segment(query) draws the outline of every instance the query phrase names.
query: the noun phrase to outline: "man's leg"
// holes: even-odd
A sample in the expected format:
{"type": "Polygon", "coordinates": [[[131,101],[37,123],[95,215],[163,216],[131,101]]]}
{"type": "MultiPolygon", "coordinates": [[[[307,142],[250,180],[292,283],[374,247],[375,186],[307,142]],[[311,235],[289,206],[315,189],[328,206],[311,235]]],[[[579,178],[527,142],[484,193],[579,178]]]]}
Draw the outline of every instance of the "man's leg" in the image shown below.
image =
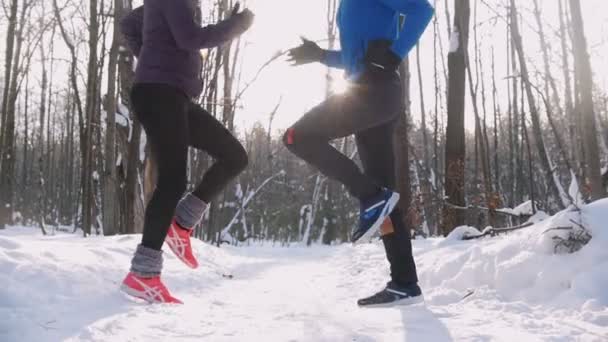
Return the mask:
{"type": "MultiPolygon", "coordinates": [[[[355,134],[358,151],[365,173],[380,185],[393,190],[396,182],[393,135],[394,124],[390,123],[355,134]]],[[[410,232],[402,218],[402,210],[408,210],[397,206],[390,216],[393,228],[383,233],[382,239],[384,244],[388,260],[391,266],[391,276],[393,281],[402,286],[418,282],[415,263],[412,255],[411,238],[410,232]]]]}
{"type": "Polygon", "coordinates": [[[291,152],[317,168],[325,175],[344,184],[351,194],[361,200],[375,195],[379,190],[378,185],[369,177],[364,174],[352,160],[332,147],[329,142],[334,139],[344,137],[392,121],[398,111],[392,109],[398,104],[391,100],[390,92],[385,92],[383,87],[372,87],[362,84],[357,84],[345,94],[333,96],[306,114],[290,128],[286,132],[283,139],[286,146],[291,152]]]}

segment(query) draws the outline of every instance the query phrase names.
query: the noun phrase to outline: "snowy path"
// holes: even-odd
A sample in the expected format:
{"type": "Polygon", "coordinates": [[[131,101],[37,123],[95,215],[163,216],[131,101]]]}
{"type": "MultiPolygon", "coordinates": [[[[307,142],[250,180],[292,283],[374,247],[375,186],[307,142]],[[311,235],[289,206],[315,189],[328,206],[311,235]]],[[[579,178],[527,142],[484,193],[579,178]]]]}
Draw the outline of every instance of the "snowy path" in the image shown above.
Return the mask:
{"type": "MultiPolygon", "coordinates": [[[[165,340],[254,341],[403,341],[410,338],[414,341],[420,341],[419,337],[432,337],[438,341],[449,340],[449,334],[441,322],[424,306],[401,309],[361,310],[355,304],[356,294],[351,288],[353,284],[345,283],[338,264],[333,259],[343,253],[327,248],[301,249],[248,248],[231,250],[241,259],[232,269],[233,279],[221,279],[213,286],[190,281],[174,289],[186,303],[183,307],[164,307],[144,305],[137,305],[126,313],[107,318],[86,328],[73,340],[107,340],[108,336],[121,340],[143,340],[160,339],[165,340]]],[[[369,291],[356,291],[368,295],[369,291]]]]}
{"type": "Polygon", "coordinates": [[[380,309],[361,309],[356,306],[356,299],[380,289],[389,276],[381,243],[359,246],[273,248],[269,247],[217,248],[198,242],[194,246],[203,266],[194,272],[188,269],[167,252],[165,280],[175,295],[187,303],[181,306],[149,305],[130,301],[117,291],[118,283],[124,275],[132,251],[139,240],[138,236],[84,239],[68,234],[41,238],[34,229],[14,228],[0,234],[0,341],[376,341],[608,341],[608,252],[605,235],[595,237],[587,247],[574,255],[552,255],[541,250],[534,230],[478,242],[465,242],[440,239],[420,240],[413,242],[426,304],[409,307],[380,309]],[[470,288],[476,289],[470,297],[462,299],[470,288]],[[233,274],[232,280],[223,274],[233,274]]]}

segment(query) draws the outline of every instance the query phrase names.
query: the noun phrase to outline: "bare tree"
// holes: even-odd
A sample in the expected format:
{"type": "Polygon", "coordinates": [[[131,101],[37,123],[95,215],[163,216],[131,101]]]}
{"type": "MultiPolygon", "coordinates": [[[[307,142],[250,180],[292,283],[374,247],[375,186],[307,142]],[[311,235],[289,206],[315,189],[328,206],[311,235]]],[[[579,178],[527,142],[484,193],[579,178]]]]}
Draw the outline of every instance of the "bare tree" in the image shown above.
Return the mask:
{"type": "Polygon", "coordinates": [[[553,198],[555,205],[560,209],[564,208],[566,204],[564,198],[567,198],[559,181],[545,145],[543,138],[539,115],[532,89],[533,89],[528,73],[527,62],[525,58],[522,38],[519,29],[519,25],[518,12],[514,0],[511,0],[511,23],[510,21],[512,39],[518,58],[520,69],[520,76],[523,81],[530,113],[536,146],[544,173],[546,177],[549,192],[553,198]]]}
{"type": "Polygon", "coordinates": [[[593,83],[592,74],[584,28],[580,4],[580,0],[569,0],[571,15],[573,35],[573,45],[575,68],[578,81],[577,83],[580,88],[581,104],[580,109],[583,125],[583,141],[585,154],[586,174],[592,200],[597,200],[606,196],[606,191],[602,183],[600,167],[600,158],[598,146],[596,124],[596,118],[594,110],[593,95],[593,83]]]}
{"type": "Polygon", "coordinates": [[[117,94],[116,88],[119,51],[121,44],[120,25],[119,25],[123,12],[123,0],[114,0],[114,7],[113,34],[111,49],[110,47],[108,65],[108,86],[105,100],[106,122],[106,135],[104,152],[105,158],[105,162],[103,182],[103,225],[104,235],[112,235],[117,233],[119,224],[118,185],[116,161],[116,147],[117,143],[116,136],[117,94]]]}
{"type": "MultiPolygon", "coordinates": [[[[448,55],[449,82],[448,87],[448,116],[446,136],[446,148],[445,157],[446,161],[445,180],[445,193],[447,200],[454,205],[465,206],[464,179],[465,149],[465,131],[464,122],[466,70],[466,52],[468,47],[469,35],[470,7],[469,0],[455,1],[454,29],[452,33],[450,51],[448,55]]],[[[464,224],[464,213],[446,205],[443,210],[442,230],[445,235],[457,226],[464,224]]]]}

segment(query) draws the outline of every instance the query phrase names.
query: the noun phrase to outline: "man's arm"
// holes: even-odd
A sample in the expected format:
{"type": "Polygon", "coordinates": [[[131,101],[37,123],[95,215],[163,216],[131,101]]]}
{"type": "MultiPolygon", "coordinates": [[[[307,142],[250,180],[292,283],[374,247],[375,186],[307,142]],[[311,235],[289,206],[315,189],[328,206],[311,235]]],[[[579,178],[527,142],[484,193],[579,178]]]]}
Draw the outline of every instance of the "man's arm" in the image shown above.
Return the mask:
{"type": "Polygon", "coordinates": [[[417,43],[432,18],[434,14],[434,9],[428,0],[377,0],[394,10],[405,15],[405,20],[398,39],[394,42],[391,48],[393,52],[402,58],[405,58],[409,52],[417,43]]]}
{"type": "Polygon", "coordinates": [[[209,25],[203,28],[195,22],[191,9],[189,7],[188,0],[175,0],[171,1],[161,1],[167,21],[174,38],[181,49],[188,50],[199,50],[205,48],[209,48],[218,46],[228,41],[232,38],[231,29],[232,24],[226,20],[214,25],[209,25]]]}
{"type": "Polygon", "coordinates": [[[144,9],[142,5],[129,13],[123,18],[120,24],[121,31],[124,37],[129,48],[134,56],[139,56],[143,42],[143,19],[144,9]]]}
{"type": "Polygon", "coordinates": [[[341,51],[329,50],[324,50],[325,54],[324,58],[320,62],[329,67],[343,69],[344,67],[343,61],[342,58],[342,53],[341,51]]]}

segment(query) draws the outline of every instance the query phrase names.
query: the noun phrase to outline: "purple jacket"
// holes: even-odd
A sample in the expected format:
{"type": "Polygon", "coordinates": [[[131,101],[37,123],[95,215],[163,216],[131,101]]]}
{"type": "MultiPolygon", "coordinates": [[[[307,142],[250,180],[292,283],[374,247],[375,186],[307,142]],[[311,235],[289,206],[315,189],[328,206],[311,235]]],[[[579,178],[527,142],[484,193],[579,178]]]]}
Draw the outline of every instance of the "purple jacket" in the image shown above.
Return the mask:
{"type": "Polygon", "coordinates": [[[190,97],[198,97],[202,90],[202,82],[200,78],[201,66],[201,60],[200,49],[216,47],[232,39],[231,29],[232,25],[229,21],[223,21],[215,25],[202,27],[195,22],[195,8],[192,0],[145,0],[144,5],[133,10],[121,21],[121,30],[133,54],[139,58],[135,74],[135,83],[158,83],[170,85],[178,88],[190,97]]]}

